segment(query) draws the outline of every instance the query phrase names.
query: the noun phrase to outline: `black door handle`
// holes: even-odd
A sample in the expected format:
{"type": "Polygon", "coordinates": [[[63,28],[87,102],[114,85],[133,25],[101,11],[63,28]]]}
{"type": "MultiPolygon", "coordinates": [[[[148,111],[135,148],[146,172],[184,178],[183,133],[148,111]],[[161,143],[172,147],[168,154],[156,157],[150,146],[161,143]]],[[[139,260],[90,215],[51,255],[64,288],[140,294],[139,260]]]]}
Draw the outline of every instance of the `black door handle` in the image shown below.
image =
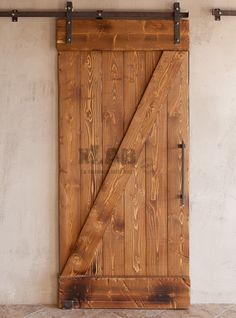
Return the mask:
{"type": "Polygon", "coordinates": [[[184,142],[183,140],[181,144],[178,144],[178,148],[180,148],[182,152],[182,156],[181,160],[182,158],[181,171],[181,185],[180,202],[181,206],[184,206],[185,202],[185,189],[184,185],[185,186],[184,182],[185,176],[185,150],[186,146],[184,142]]]}

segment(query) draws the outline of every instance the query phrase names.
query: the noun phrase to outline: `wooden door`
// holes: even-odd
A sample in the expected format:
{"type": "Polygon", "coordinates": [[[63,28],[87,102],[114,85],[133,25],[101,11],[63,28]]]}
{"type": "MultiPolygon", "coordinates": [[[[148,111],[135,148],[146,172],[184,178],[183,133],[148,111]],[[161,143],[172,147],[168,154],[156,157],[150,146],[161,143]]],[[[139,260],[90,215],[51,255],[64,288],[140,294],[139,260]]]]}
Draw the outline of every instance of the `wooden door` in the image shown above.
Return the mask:
{"type": "Polygon", "coordinates": [[[90,20],[73,22],[73,44],[65,44],[65,21],[59,20],[57,24],[57,45],[59,57],[59,133],[60,251],[59,303],[61,308],[186,308],[189,304],[188,171],[188,21],[181,21],[181,44],[173,44],[173,21],[139,20],[90,20]],[[181,199],[183,188],[185,201],[181,199]],[[184,141],[186,148],[180,148],[184,141]]]}

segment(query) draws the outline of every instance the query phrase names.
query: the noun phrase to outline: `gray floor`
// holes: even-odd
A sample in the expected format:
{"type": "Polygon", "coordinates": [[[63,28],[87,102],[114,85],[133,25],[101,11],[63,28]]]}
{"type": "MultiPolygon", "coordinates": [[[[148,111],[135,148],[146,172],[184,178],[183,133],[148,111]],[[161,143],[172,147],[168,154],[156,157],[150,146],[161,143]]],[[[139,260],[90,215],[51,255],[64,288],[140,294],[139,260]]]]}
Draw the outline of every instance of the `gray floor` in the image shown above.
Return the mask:
{"type": "Polygon", "coordinates": [[[189,310],[170,310],[163,311],[153,310],[84,310],[60,310],[55,307],[51,306],[45,306],[37,305],[33,306],[29,305],[22,305],[0,306],[0,318],[21,318],[25,317],[30,318],[64,318],[74,318],[78,317],[91,318],[142,318],[159,318],[157,317],[166,318],[188,318],[194,317],[199,318],[209,318],[213,317],[218,318],[218,317],[223,318],[236,318],[236,305],[229,305],[212,304],[208,305],[195,305],[191,306],[189,310]]]}

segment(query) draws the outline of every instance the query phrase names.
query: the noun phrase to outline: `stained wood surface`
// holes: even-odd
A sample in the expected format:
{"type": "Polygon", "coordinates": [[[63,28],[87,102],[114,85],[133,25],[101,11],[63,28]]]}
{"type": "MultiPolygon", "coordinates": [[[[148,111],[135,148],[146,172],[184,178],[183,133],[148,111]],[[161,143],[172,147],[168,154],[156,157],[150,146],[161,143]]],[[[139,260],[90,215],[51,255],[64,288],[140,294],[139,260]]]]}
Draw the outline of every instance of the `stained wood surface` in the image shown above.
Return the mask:
{"type": "MultiPolygon", "coordinates": [[[[103,177],[105,178],[119,146],[124,134],[123,121],[124,111],[123,98],[124,94],[123,75],[123,52],[103,52],[103,123],[103,155],[104,159],[103,164],[103,177]]],[[[125,247],[124,242],[124,206],[123,197],[121,196],[117,203],[116,208],[112,211],[111,220],[106,229],[103,239],[103,275],[124,275],[124,251],[125,247]]],[[[111,173],[116,173],[115,171],[111,173]]]]}
{"type": "Polygon", "coordinates": [[[112,164],[109,170],[92,207],[90,211],[87,219],[76,242],[74,252],[71,254],[63,271],[63,275],[70,275],[72,276],[85,273],[90,265],[97,247],[111,218],[111,212],[115,207],[118,201],[122,197],[122,192],[128,181],[130,175],[123,173],[127,167],[127,163],[122,163],[117,160],[121,155],[122,149],[135,149],[135,154],[139,157],[149,132],[155,121],[158,112],[162,109],[164,101],[167,95],[170,83],[173,77],[179,70],[184,53],[172,52],[164,52],[154,72],[151,80],[139,104],[130,124],[112,164]],[[111,172],[116,170],[116,174],[111,172]]]}
{"type": "Polygon", "coordinates": [[[189,46],[188,30],[189,26],[189,22],[183,19],[180,23],[180,34],[181,40],[180,44],[174,44],[174,28],[173,21],[169,20],[97,20],[73,20],[72,43],[68,44],[65,43],[66,35],[66,20],[57,20],[57,49],[61,51],[66,50],[86,50],[116,50],[121,51],[132,50],[136,51],[139,50],[143,51],[148,50],[188,50],[189,46]]]}
{"type": "MultiPolygon", "coordinates": [[[[135,150],[131,148],[135,157],[135,163],[128,169],[132,168],[129,173],[130,177],[126,185],[124,193],[125,215],[125,275],[146,275],[146,242],[145,219],[145,145],[138,156],[135,150]]],[[[129,125],[144,92],[146,87],[145,70],[146,61],[145,56],[145,52],[125,52],[124,55],[125,68],[124,87],[125,92],[124,97],[124,107],[125,111],[124,122],[125,132],[129,125]]],[[[155,66],[153,68],[154,71],[155,66]]]]}
{"type": "Polygon", "coordinates": [[[186,308],[189,304],[189,281],[188,190],[188,52],[184,51],[188,46],[188,21],[181,21],[181,45],[173,45],[173,21],[135,21],[99,20],[73,21],[73,45],[64,44],[64,21],[57,21],[57,43],[59,51],[59,149],[60,267],[61,277],[59,282],[61,307],[83,308],[186,308]],[[181,149],[177,147],[183,140],[186,144],[185,167],[185,205],[181,207],[180,196],[181,190],[182,164],[181,149]]]}
{"type": "Polygon", "coordinates": [[[189,201],[188,188],[189,153],[188,120],[188,53],[183,54],[183,58],[180,70],[174,77],[168,96],[168,275],[189,275],[189,245],[188,222],[189,201]],[[182,158],[181,149],[177,146],[184,141],[186,145],[185,152],[185,169],[184,173],[185,193],[185,202],[184,206],[181,206],[180,199],[182,175],[182,158]]]}
{"type": "Polygon", "coordinates": [[[81,226],[80,199],[80,191],[81,187],[80,180],[79,150],[80,146],[80,117],[79,113],[80,103],[80,79],[79,75],[80,71],[80,57],[78,53],[64,52],[59,54],[59,97],[59,155],[60,159],[59,166],[59,199],[60,221],[60,270],[62,270],[69,256],[72,251],[81,226]]]}
{"type": "MultiPolygon", "coordinates": [[[[102,120],[101,116],[102,112],[101,107],[102,92],[101,63],[101,52],[81,52],[80,55],[81,64],[80,69],[81,93],[80,122],[80,151],[81,155],[80,166],[80,181],[81,185],[80,198],[80,204],[81,226],[84,224],[102,182],[102,173],[101,175],[102,164],[97,159],[97,157],[101,157],[101,150],[99,146],[102,142],[102,120]]],[[[98,251],[91,265],[90,272],[92,273],[101,274],[100,259],[102,257],[98,251]]]]}
{"type": "MultiPolygon", "coordinates": [[[[146,242],[146,249],[147,275],[167,275],[167,256],[167,202],[166,198],[167,188],[167,111],[167,99],[164,106],[158,114],[156,120],[146,141],[146,180],[145,184],[146,188],[146,231],[147,235],[146,242]]],[[[158,63],[162,52],[155,51],[151,52],[146,52],[146,79],[149,81],[153,71],[154,66],[158,63]]]]}
{"type": "Polygon", "coordinates": [[[150,277],[77,277],[71,278],[65,277],[61,277],[59,287],[60,291],[59,295],[61,308],[134,308],[148,308],[152,309],[156,308],[174,309],[187,308],[189,305],[189,281],[188,277],[150,277]]]}

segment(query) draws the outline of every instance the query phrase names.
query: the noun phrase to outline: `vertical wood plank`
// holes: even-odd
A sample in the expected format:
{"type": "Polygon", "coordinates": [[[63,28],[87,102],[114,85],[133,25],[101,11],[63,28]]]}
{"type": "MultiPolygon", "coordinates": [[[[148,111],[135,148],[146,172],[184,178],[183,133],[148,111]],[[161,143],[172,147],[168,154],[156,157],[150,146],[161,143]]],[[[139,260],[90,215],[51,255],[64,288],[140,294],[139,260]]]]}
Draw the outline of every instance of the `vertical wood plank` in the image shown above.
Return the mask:
{"type": "MultiPolygon", "coordinates": [[[[103,130],[103,176],[105,176],[115,155],[123,136],[123,115],[124,111],[123,104],[123,52],[102,52],[103,68],[103,130]]],[[[111,221],[107,228],[103,238],[103,271],[104,275],[120,275],[124,274],[124,213],[123,196],[119,201],[117,206],[113,212],[111,221]]]]}
{"type": "Polygon", "coordinates": [[[188,52],[182,54],[182,65],[180,70],[173,79],[173,83],[168,95],[168,275],[189,275],[189,246],[188,223],[188,208],[189,204],[188,185],[188,167],[189,163],[188,153],[189,149],[188,130],[188,52]],[[182,140],[186,143],[185,155],[185,180],[185,205],[181,206],[179,196],[181,192],[181,173],[182,167],[181,162],[182,160],[181,151],[178,147],[182,140]]]}
{"type": "MultiPolygon", "coordinates": [[[[102,87],[101,52],[81,52],[81,147],[80,151],[81,155],[81,159],[80,163],[81,167],[81,202],[80,206],[81,224],[84,224],[97,193],[102,182],[102,151],[101,147],[102,141],[102,104],[101,97],[102,87]]],[[[91,274],[102,274],[102,252],[100,247],[98,248],[89,272],[91,274]]]]}
{"type": "MultiPolygon", "coordinates": [[[[146,247],[147,251],[147,275],[157,275],[159,276],[167,274],[167,101],[166,104],[159,113],[156,121],[146,142],[146,223],[147,243],[146,247]]],[[[162,52],[160,51],[154,51],[150,52],[146,52],[146,82],[149,82],[151,76],[161,56],[162,52]]]]}
{"type": "Polygon", "coordinates": [[[80,132],[80,79],[79,75],[80,71],[80,54],[72,52],[59,53],[59,57],[58,61],[59,65],[59,207],[60,213],[59,217],[60,229],[60,271],[62,271],[67,259],[72,251],[74,245],[80,228],[80,215],[79,211],[80,197],[80,179],[79,162],[80,132]]]}
{"type": "MultiPolygon", "coordinates": [[[[136,157],[136,162],[132,167],[132,173],[125,189],[125,275],[142,275],[146,274],[146,241],[145,218],[145,147],[144,147],[138,159],[136,157]]],[[[125,111],[124,122],[124,128],[127,129],[146,86],[145,79],[145,52],[124,52],[124,59],[125,76],[124,81],[124,107],[125,111]]]]}

